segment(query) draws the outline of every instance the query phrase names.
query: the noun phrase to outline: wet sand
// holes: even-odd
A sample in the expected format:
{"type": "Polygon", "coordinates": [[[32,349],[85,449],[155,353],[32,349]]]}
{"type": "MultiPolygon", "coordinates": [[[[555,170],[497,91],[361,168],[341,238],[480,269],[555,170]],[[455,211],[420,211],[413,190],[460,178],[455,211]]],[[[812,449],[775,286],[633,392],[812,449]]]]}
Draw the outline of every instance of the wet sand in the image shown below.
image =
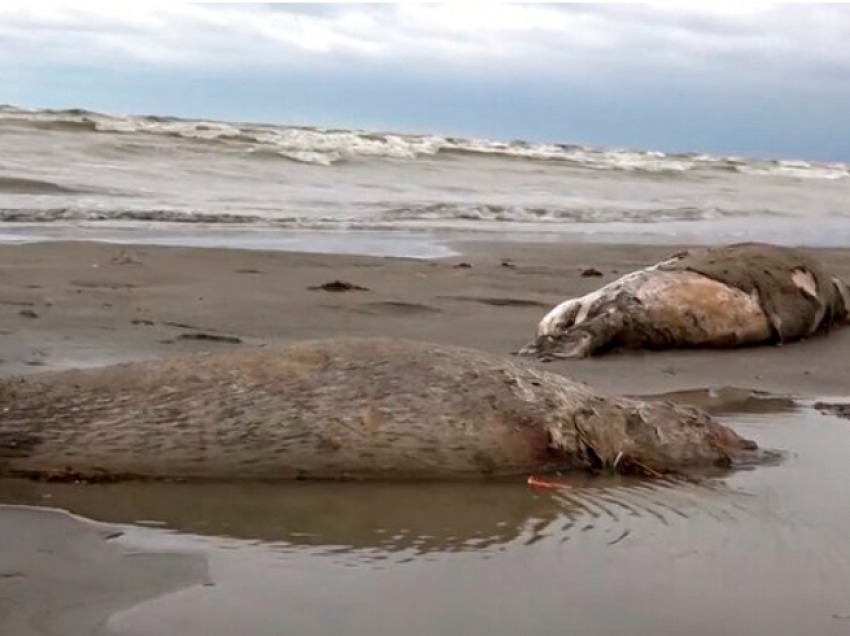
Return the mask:
{"type": "Polygon", "coordinates": [[[208,579],[206,556],[200,553],[169,551],[160,547],[157,551],[137,549],[120,541],[124,531],[118,527],[95,523],[66,513],[22,506],[2,506],[0,513],[0,633],[10,636],[60,636],[100,634],[109,618],[116,612],[187,587],[204,584],[208,579]]]}
{"type": "MultiPolygon", "coordinates": [[[[282,341],[345,335],[386,335],[462,345],[507,355],[532,338],[536,324],[548,310],[566,297],[585,293],[627,272],[654,262],[677,250],[675,246],[571,245],[535,245],[488,243],[455,245],[464,256],[430,260],[236,250],[121,246],[93,243],[48,243],[0,247],[0,372],[4,375],[225,347],[259,346],[282,341]],[[310,289],[339,279],[366,289],[339,292],[310,289]],[[588,267],[601,271],[602,277],[582,277],[588,267]]],[[[849,329],[789,346],[717,351],[684,351],[618,354],[591,360],[554,362],[548,368],[604,388],[629,393],[651,393],[711,386],[729,386],[800,395],[847,395],[850,391],[849,329]]],[[[815,252],[831,270],[850,281],[850,251],[822,250],[815,252]]]]}
{"type": "MultiPolygon", "coordinates": [[[[850,330],[792,345],[741,350],[614,354],[600,359],[551,363],[546,368],[630,395],[679,391],[673,398],[705,406],[763,445],[790,451],[786,462],[697,485],[577,479],[550,490],[532,490],[526,484],[453,485],[109,485],[87,486],[0,481],[0,503],[55,506],[102,521],[154,526],[143,531],[121,527],[136,544],[108,538],[117,530],[60,514],[0,506],[0,633],[22,635],[112,634],[150,636],[239,633],[358,634],[610,634],[720,633],[847,634],[850,612],[844,591],[850,581],[850,550],[843,539],[850,515],[843,491],[850,431],[846,421],[813,408],[816,399],[850,397],[850,330]],[[735,387],[725,391],[700,391],[704,387],[735,387]]],[[[675,246],[456,244],[463,256],[435,260],[72,243],[0,246],[0,374],[9,375],[224,347],[246,347],[332,335],[392,335],[465,345],[506,355],[528,341],[540,316],[564,297],[584,293],[630,270],[655,262],[676,250],[675,246]],[[366,289],[333,292],[313,288],[338,280],[366,289]],[[601,270],[603,277],[582,277],[583,269],[601,270]]],[[[817,252],[833,271],[850,280],[850,250],[817,252]]]]}

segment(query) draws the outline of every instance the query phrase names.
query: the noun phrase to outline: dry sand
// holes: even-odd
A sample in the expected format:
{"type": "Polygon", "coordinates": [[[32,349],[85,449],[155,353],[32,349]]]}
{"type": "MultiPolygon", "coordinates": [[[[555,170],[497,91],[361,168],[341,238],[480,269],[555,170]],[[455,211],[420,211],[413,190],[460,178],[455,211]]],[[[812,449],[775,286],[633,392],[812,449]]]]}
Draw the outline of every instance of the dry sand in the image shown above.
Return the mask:
{"type": "MultiPolygon", "coordinates": [[[[465,255],[438,261],[213,249],[130,247],[78,242],[0,247],[0,372],[3,376],[217,348],[259,346],[289,340],[346,335],[398,336],[470,346],[506,355],[529,341],[542,314],[566,297],[582,294],[633,269],[655,262],[676,250],[673,246],[469,244],[458,246],[465,255]],[[312,288],[339,280],[364,288],[343,292],[312,288]],[[587,267],[601,271],[602,277],[581,276],[587,267]]],[[[0,507],[0,634],[73,636],[104,633],[104,621],[114,611],[204,580],[204,563],[190,556],[130,558],[108,539],[109,531],[63,515],[0,507]]],[[[849,330],[783,347],[762,347],[730,351],[685,351],[615,354],[598,359],[550,363],[547,368],[619,393],[642,394],[725,386],[810,397],[850,396],[849,330]]],[[[815,252],[836,273],[850,281],[850,251],[815,252]]]]}

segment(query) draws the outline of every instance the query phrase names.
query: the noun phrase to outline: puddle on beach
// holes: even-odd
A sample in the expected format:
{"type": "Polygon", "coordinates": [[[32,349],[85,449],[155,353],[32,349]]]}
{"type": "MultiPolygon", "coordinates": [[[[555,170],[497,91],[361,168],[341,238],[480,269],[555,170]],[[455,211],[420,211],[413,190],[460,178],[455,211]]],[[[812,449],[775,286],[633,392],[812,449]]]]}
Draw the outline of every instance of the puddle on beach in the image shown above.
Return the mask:
{"type": "Polygon", "coordinates": [[[125,539],[148,549],[183,547],[207,554],[213,584],[166,595],[112,616],[106,633],[139,636],[230,634],[310,636],[343,633],[358,635],[612,635],[820,634],[850,634],[850,499],[846,495],[850,423],[787,399],[731,390],[686,392],[665,397],[698,403],[765,447],[788,451],[782,462],[695,483],[673,483],[621,478],[574,478],[558,489],[535,489],[524,483],[434,484],[123,484],[82,486],[14,481],[0,482],[0,502],[60,507],[97,520],[131,524],[125,539]]]}

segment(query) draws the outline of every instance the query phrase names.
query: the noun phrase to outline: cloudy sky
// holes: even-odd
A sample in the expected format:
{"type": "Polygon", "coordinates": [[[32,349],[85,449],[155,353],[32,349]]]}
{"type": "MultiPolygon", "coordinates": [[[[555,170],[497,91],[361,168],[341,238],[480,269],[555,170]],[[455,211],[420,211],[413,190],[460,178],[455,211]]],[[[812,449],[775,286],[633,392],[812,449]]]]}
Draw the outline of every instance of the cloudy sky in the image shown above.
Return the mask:
{"type": "Polygon", "coordinates": [[[850,160],[850,6],[707,2],[668,4],[370,4],[192,4],[118,1],[65,3],[42,1],[0,3],[0,102],[33,107],[80,107],[116,112],[165,114],[472,135],[659,149],[850,160]]]}

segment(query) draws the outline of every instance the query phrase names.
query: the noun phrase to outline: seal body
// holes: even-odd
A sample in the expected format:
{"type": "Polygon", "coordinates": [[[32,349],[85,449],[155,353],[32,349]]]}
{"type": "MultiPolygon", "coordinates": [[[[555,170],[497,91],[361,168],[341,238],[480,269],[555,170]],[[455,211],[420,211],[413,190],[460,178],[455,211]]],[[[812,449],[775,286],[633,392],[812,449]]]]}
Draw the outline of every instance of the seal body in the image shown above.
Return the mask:
{"type": "Polygon", "coordinates": [[[312,341],[271,348],[212,353],[122,364],[104,368],[50,373],[0,383],[0,474],[85,479],[441,479],[508,476],[608,467],[659,472],[733,463],[756,452],[755,446],[697,409],[671,403],[648,402],[604,395],[584,385],[515,361],[472,350],[413,341],[367,338],[312,341]]]}
{"type": "Polygon", "coordinates": [[[548,313],[538,324],[536,341],[526,346],[521,353],[547,357],[587,357],[613,348],[652,349],[695,347],[722,348],[797,340],[848,322],[850,295],[844,282],[828,274],[816,260],[797,250],[765,244],[746,243],[708,249],[704,248],[682,252],[667,260],[628,274],[585,296],[566,300],[548,313]]]}

